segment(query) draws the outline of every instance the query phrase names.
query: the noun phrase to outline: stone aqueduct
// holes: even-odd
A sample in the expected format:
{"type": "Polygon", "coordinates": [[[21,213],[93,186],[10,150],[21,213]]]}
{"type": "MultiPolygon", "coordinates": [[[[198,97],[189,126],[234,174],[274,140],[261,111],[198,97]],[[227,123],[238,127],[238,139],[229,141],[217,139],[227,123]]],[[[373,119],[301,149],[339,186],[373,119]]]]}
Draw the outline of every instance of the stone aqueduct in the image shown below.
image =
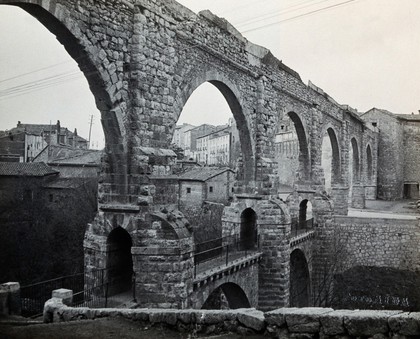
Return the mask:
{"type": "Polygon", "coordinates": [[[353,202],[356,206],[363,204],[366,186],[370,186],[368,193],[375,189],[377,143],[376,132],[365,124],[351,108],[337,104],[317,87],[304,85],[298,74],[273,56],[269,50],[249,42],[230,24],[207,11],[196,14],[172,0],[32,0],[20,1],[0,0],[0,4],[15,5],[30,13],[55,35],[84,73],[102,116],[106,142],[106,155],[99,193],[112,186],[120,198],[129,197],[135,187],[139,188],[143,200],[134,206],[123,199],[112,203],[100,201],[100,209],[94,222],[88,228],[85,239],[85,262],[87,269],[106,267],[110,248],[109,236],[118,233],[121,228],[129,232],[132,247],[130,256],[137,278],[137,296],[142,306],[183,308],[193,306],[190,296],[194,293],[191,250],[193,245],[188,223],[176,209],[153,203],[154,193],[147,176],[157,164],[169,170],[164,156],[145,157],[140,148],[168,149],[176,123],[185,103],[196,88],[207,81],[216,86],[227,100],[239,128],[242,155],[238,165],[234,202],[224,210],[224,235],[234,234],[240,221],[238,216],[245,208],[251,208],[258,214],[258,228],[263,256],[258,265],[257,286],[240,286],[248,294],[257,289],[258,293],[251,297],[252,305],[266,310],[289,305],[289,279],[291,251],[296,249],[315,259],[310,262],[311,289],[316,289],[320,273],[317,268],[324,257],[323,244],[328,241],[327,231],[334,214],[346,215],[349,191],[349,167],[350,151],[353,156],[353,202]],[[287,114],[296,126],[300,147],[299,168],[294,192],[286,203],[278,197],[276,171],[274,164],[274,138],[277,124],[287,114]],[[306,199],[312,202],[317,235],[311,241],[312,246],[290,245],[291,218],[297,215],[300,201],[306,199]],[[333,152],[332,197],[325,195],[324,174],[321,168],[321,143],[324,135],[329,135],[333,152]]]}

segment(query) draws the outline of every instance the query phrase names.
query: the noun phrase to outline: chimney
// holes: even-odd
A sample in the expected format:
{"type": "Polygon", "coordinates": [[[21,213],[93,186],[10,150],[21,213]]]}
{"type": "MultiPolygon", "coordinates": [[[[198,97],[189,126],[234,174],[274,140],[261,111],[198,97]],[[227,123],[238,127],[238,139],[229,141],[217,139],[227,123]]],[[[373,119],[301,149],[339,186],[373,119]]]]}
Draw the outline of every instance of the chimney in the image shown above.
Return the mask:
{"type": "Polygon", "coordinates": [[[21,121],[18,121],[17,127],[20,127],[21,123],[21,121]]]}
{"type": "Polygon", "coordinates": [[[56,130],[57,136],[56,134],[57,140],[57,145],[61,144],[60,143],[60,139],[61,129],[60,120],[57,120],[56,130]]]}

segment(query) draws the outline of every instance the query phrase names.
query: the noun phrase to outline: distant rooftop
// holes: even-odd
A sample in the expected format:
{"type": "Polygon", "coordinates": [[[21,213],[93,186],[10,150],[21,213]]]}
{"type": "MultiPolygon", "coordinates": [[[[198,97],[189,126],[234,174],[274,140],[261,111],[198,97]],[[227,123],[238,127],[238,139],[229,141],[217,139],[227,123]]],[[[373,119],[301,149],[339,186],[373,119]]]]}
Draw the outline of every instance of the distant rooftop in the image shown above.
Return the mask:
{"type": "Polygon", "coordinates": [[[57,174],[60,172],[54,170],[42,162],[38,163],[28,163],[6,162],[0,162],[0,176],[23,176],[36,177],[40,177],[57,174]]]}

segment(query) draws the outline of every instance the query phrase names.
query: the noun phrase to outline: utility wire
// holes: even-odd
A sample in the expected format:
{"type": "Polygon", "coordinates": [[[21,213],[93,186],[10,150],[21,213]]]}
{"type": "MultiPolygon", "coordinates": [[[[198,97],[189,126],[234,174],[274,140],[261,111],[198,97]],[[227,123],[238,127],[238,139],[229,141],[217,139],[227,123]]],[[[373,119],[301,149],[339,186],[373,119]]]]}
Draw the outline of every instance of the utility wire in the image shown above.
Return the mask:
{"type": "Polygon", "coordinates": [[[236,23],[235,22],[235,26],[246,26],[252,23],[258,22],[282,15],[300,10],[311,7],[315,5],[323,3],[329,1],[333,1],[331,0],[322,0],[317,2],[313,2],[313,0],[309,1],[305,1],[283,9],[279,11],[272,13],[274,12],[267,13],[263,15],[258,16],[251,19],[236,23]],[[298,6],[309,2],[311,2],[311,3],[304,6],[298,6]]]}
{"type": "Polygon", "coordinates": [[[282,23],[294,20],[295,19],[318,13],[324,11],[348,4],[355,1],[360,1],[358,0],[348,0],[343,2],[329,6],[325,7],[305,13],[289,18],[274,22],[261,26],[246,30],[240,32],[242,33],[246,33],[262,29],[263,28],[268,27],[282,23]]]}

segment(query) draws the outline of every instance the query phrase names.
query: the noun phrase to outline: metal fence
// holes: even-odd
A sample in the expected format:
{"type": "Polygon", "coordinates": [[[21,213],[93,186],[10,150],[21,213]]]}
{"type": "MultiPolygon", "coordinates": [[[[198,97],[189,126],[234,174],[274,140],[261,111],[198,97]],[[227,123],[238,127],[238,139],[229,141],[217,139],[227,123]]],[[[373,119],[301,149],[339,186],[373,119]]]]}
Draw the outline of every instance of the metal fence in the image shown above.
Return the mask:
{"type": "Polygon", "coordinates": [[[297,218],[292,218],[291,229],[291,236],[294,237],[298,236],[304,233],[309,232],[312,228],[313,230],[314,222],[313,218],[306,220],[300,220],[297,218]]]}
{"type": "Polygon", "coordinates": [[[52,297],[52,291],[62,288],[73,290],[73,307],[89,307],[93,308],[104,307],[116,307],[136,299],[135,292],[135,276],[127,287],[127,281],[121,278],[115,277],[110,282],[108,279],[108,269],[98,269],[91,272],[88,280],[88,284],[85,283],[85,274],[81,273],[49,280],[26,286],[21,287],[21,303],[22,315],[26,317],[36,317],[42,315],[45,302],[52,297]],[[121,286],[126,287],[121,289],[121,286]]]}
{"type": "Polygon", "coordinates": [[[80,273],[74,275],[62,277],[41,282],[34,284],[21,287],[20,293],[21,295],[21,307],[23,316],[30,317],[41,315],[43,311],[44,303],[51,298],[52,291],[61,288],[71,289],[76,292],[83,291],[84,289],[84,273],[80,273]]]}
{"type": "Polygon", "coordinates": [[[260,249],[259,236],[256,236],[248,238],[240,238],[233,236],[235,237],[225,237],[216,239],[195,245],[194,256],[194,278],[201,272],[219,266],[226,265],[233,260],[245,257],[256,252],[260,249]]]}

